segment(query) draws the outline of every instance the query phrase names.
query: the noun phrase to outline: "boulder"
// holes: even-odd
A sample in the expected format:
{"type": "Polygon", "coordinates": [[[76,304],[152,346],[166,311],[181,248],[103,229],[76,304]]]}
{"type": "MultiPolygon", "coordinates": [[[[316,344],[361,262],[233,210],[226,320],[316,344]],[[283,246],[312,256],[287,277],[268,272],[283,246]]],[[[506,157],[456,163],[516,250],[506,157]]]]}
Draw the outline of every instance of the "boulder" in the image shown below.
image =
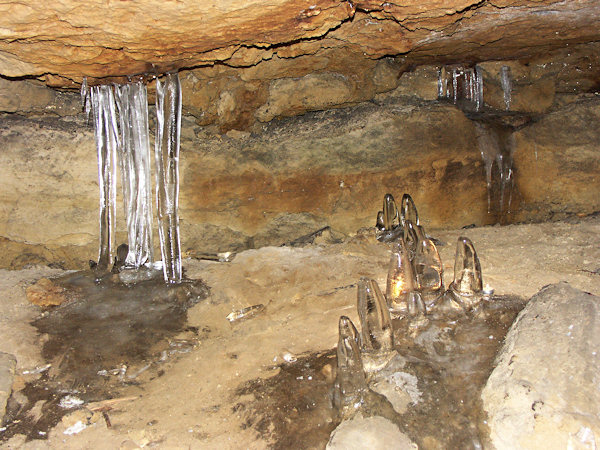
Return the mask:
{"type": "Polygon", "coordinates": [[[505,343],[497,359],[497,366],[492,372],[482,393],[483,406],[488,416],[487,420],[492,444],[497,450],[534,449],[595,449],[600,439],[600,297],[573,288],[566,283],[558,283],[544,288],[534,295],[517,318],[506,336],[505,343]]]}

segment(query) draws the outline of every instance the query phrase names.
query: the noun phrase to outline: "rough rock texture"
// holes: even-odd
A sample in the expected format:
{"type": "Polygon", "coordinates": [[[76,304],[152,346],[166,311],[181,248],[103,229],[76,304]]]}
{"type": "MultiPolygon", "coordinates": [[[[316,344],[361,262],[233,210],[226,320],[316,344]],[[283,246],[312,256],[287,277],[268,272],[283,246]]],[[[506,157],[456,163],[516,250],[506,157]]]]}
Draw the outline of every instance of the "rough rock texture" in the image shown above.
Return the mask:
{"type": "Polygon", "coordinates": [[[573,213],[590,213],[600,210],[600,178],[598,174],[600,163],[598,142],[600,142],[600,103],[597,95],[587,98],[582,98],[546,115],[537,122],[515,133],[516,147],[514,155],[515,181],[519,191],[521,210],[515,213],[518,219],[527,220],[534,218],[541,220],[564,216],[573,213]]]}
{"type": "Polygon", "coordinates": [[[375,416],[366,418],[358,417],[351,420],[342,422],[334,431],[326,448],[329,450],[359,450],[364,449],[383,450],[392,448],[400,450],[412,450],[417,449],[417,445],[410,440],[405,434],[401,433],[397,426],[388,420],[382,417],[375,416]]]}
{"type": "Polygon", "coordinates": [[[11,394],[16,362],[16,360],[14,356],[10,354],[0,352],[0,425],[5,413],[5,409],[7,401],[11,394]]]}
{"type": "Polygon", "coordinates": [[[521,312],[508,334],[496,368],[491,375],[482,394],[484,408],[487,412],[492,442],[497,449],[578,448],[596,448],[600,432],[600,298],[573,288],[564,282],[543,289],[531,299],[525,309],[521,312]]]}
{"type": "MultiPolygon", "coordinates": [[[[434,101],[425,102],[402,92],[400,85],[396,91],[378,96],[376,103],[364,103],[354,107],[312,113],[263,125],[253,133],[232,131],[224,135],[211,134],[188,116],[183,122],[182,134],[180,207],[183,251],[188,256],[283,244],[327,226],[346,234],[373,224],[384,194],[390,192],[399,199],[404,192],[411,193],[428,228],[494,223],[498,217],[487,212],[485,173],[477,143],[474,123],[453,105],[434,101]]],[[[82,267],[97,255],[98,215],[97,170],[93,132],[80,120],[4,118],[0,123],[0,176],[4,183],[0,196],[0,237],[3,248],[1,266],[16,268],[34,264],[57,264],[63,267],[82,267]],[[42,226],[39,205],[44,205],[42,226]]],[[[600,210],[597,144],[600,140],[600,100],[595,96],[580,96],[578,101],[570,102],[517,131],[514,158],[516,189],[513,194],[512,209],[504,221],[536,221],[573,214],[585,214],[600,210]]],[[[419,76],[421,93],[433,88],[432,71],[423,68],[419,76]]],[[[126,240],[121,203],[117,208],[119,242],[126,240]]]]}
{"type": "Polygon", "coordinates": [[[333,48],[340,55],[351,54],[366,60],[391,55],[408,54],[408,60],[430,60],[441,55],[444,59],[463,60],[498,59],[535,54],[570,43],[599,40],[600,34],[595,25],[600,17],[599,1],[558,2],[551,0],[482,2],[463,0],[398,3],[369,0],[351,2],[332,0],[290,0],[218,1],[208,5],[188,0],[173,2],[146,0],[142,2],[89,2],[84,5],[73,1],[63,1],[41,9],[34,0],[5,2],[0,8],[0,74],[11,77],[42,76],[51,81],[60,75],[59,84],[65,85],[86,75],[93,77],[122,76],[143,73],[161,73],[169,70],[221,63],[236,67],[250,66],[273,57],[288,58],[306,54],[318,56],[321,50],[333,48]]]}

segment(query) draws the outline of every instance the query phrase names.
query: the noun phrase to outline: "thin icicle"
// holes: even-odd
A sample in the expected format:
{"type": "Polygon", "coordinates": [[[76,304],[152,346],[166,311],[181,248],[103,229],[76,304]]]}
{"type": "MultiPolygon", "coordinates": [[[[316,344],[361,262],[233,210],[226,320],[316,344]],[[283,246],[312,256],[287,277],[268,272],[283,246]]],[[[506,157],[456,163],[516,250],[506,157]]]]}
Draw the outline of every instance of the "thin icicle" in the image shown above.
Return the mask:
{"type": "Polygon", "coordinates": [[[180,247],[178,211],[179,179],[178,164],[179,160],[181,114],[181,88],[178,73],[173,74],[167,74],[164,84],[157,79],[156,96],[157,129],[155,143],[157,210],[159,225],[159,235],[165,281],[172,283],[179,283],[182,278],[182,271],[180,247]]]}
{"type": "Polygon", "coordinates": [[[153,262],[152,230],[152,202],[150,171],[150,153],[147,96],[146,86],[141,82],[115,86],[120,121],[121,143],[119,155],[122,178],[124,206],[127,222],[129,250],[125,263],[127,267],[138,268],[147,263],[153,262]]]}
{"type": "Polygon", "coordinates": [[[503,96],[506,110],[509,112],[511,105],[512,81],[510,67],[503,65],[500,70],[500,78],[501,84],[503,91],[503,96]]]}
{"type": "Polygon", "coordinates": [[[98,162],[98,174],[100,194],[100,236],[98,268],[102,270],[107,270],[112,261],[115,248],[115,214],[116,192],[116,149],[118,145],[118,135],[115,102],[112,89],[108,86],[95,86],[91,88],[90,97],[94,120],[98,162]]]}

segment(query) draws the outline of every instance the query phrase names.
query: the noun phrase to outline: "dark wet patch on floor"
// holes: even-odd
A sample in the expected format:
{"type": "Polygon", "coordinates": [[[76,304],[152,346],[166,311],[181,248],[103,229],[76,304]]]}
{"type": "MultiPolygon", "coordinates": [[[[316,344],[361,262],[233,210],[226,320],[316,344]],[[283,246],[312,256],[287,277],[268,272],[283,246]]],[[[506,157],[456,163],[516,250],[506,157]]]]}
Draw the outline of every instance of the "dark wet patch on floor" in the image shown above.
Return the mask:
{"type": "Polygon", "coordinates": [[[253,400],[237,403],[233,409],[233,413],[240,415],[245,419],[244,428],[251,427],[258,432],[265,441],[270,442],[273,449],[301,449],[318,448],[329,439],[329,435],[338,423],[331,402],[331,392],[336,362],[334,350],[301,357],[293,363],[280,365],[278,374],[270,378],[251,380],[240,387],[236,392],[236,397],[252,396],[253,400]]]}
{"type": "Polygon", "coordinates": [[[0,441],[6,440],[16,434],[25,434],[30,439],[44,439],[48,431],[58,423],[65,414],[73,411],[59,406],[59,400],[69,394],[76,396],[85,402],[110,399],[118,396],[124,386],[140,383],[140,380],[160,376],[163,369],[160,365],[179,353],[189,353],[197,340],[199,330],[187,327],[187,309],[208,296],[209,288],[200,281],[186,282],[173,286],[168,286],[160,280],[150,280],[127,286],[114,277],[98,282],[90,271],[68,275],[52,281],[66,289],[71,300],[65,304],[46,311],[32,323],[42,335],[47,335],[41,354],[51,367],[39,379],[28,383],[18,394],[19,400],[13,395],[7,413],[5,429],[0,435],[0,441]]]}
{"type": "MultiPolygon", "coordinates": [[[[422,449],[440,449],[453,448],[474,449],[487,447],[488,436],[480,395],[508,330],[525,303],[524,299],[512,296],[498,296],[485,303],[475,312],[453,320],[428,318],[430,323],[415,331],[408,319],[394,320],[396,351],[407,361],[400,371],[416,377],[420,398],[399,414],[390,409],[391,405],[386,399],[370,391],[361,410],[362,415],[379,415],[391,420],[422,449]]],[[[295,448],[325,448],[331,432],[341,421],[331,402],[331,393],[336,370],[335,349],[299,358],[296,362],[282,365],[278,374],[270,378],[250,381],[239,388],[235,395],[253,397],[236,405],[233,412],[245,418],[245,427],[253,427],[274,449],[295,448]]]]}

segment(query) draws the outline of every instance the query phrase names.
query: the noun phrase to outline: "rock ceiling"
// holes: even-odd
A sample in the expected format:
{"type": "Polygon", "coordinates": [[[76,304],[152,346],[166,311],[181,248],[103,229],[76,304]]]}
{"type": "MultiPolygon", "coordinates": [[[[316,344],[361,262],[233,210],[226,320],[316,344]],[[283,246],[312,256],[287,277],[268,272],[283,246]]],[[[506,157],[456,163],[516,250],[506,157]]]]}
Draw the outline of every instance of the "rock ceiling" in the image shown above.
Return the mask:
{"type": "MultiPolygon", "coordinates": [[[[600,40],[600,0],[557,1],[547,0],[499,0],[495,1],[451,0],[411,0],[401,3],[366,0],[349,1],[329,0],[141,0],[134,1],[100,0],[87,1],[59,0],[43,4],[36,0],[0,1],[0,76],[16,78],[38,78],[53,86],[68,87],[80,82],[85,75],[89,80],[216,66],[239,69],[255,67],[263,60],[297,60],[303,65],[302,74],[310,72],[313,65],[321,69],[327,65],[355,65],[358,71],[363,61],[370,68],[378,58],[392,56],[406,66],[431,62],[454,62],[525,58],[572,44],[600,40]]],[[[290,76],[289,65],[271,65],[271,67],[287,67],[281,77],[290,76]]],[[[278,73],[270,73],[269,78],[279,78],[278,73]]]]}

